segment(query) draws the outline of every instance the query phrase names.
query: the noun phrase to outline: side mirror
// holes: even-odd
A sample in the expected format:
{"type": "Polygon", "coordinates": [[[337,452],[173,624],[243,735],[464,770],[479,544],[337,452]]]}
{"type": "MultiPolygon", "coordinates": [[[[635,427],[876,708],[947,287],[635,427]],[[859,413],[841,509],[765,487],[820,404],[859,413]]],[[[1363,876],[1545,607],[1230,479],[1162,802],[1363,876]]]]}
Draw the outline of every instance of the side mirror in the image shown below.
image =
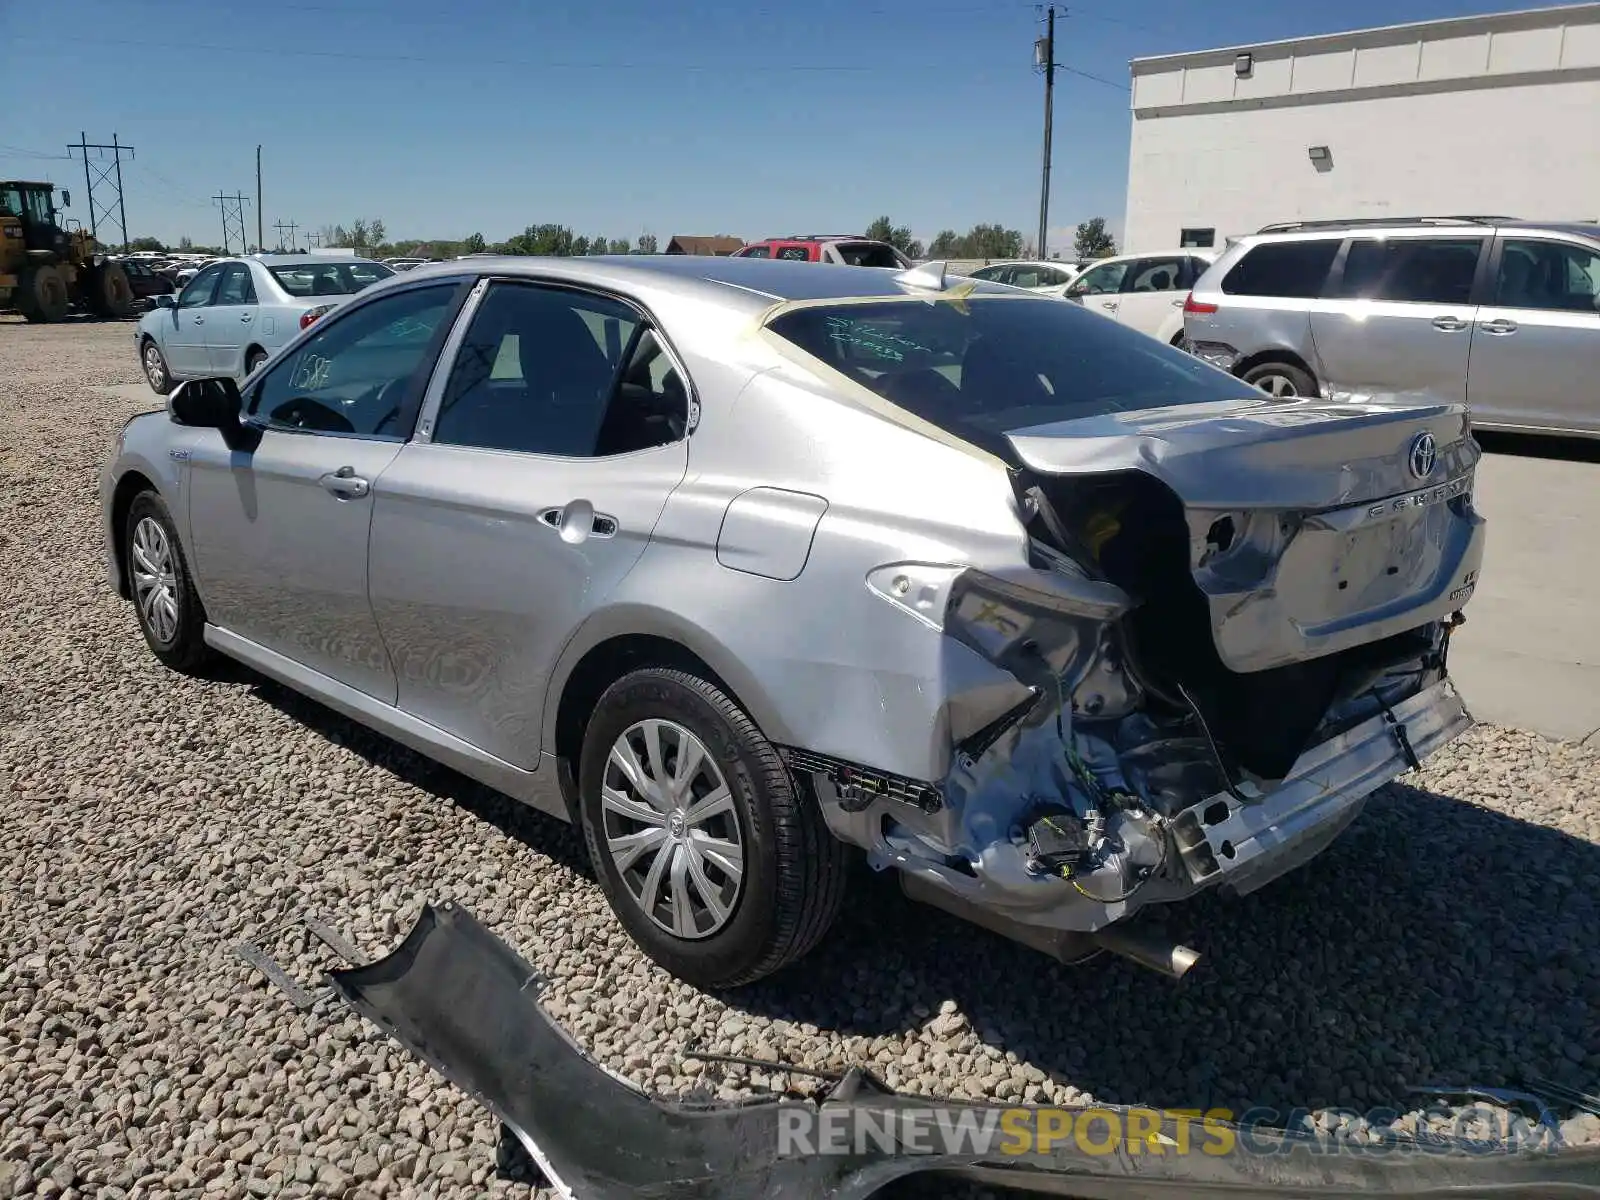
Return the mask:
{"type": "Polygon", "coordinates": [[[171,419],[182,426],[219,429],[230,450],[253,451],[260,441],[259,431],[241,422],[241,398],[236,382],[230,377],[215,377],[188,381],[180,384],[168,397],[167,410],[171,419]]]}
{"type": "Polygon", "coordinates": [[[62,189],[62,203],[63,207],[71,207],[71,196],[70,191],[66,189],[62,189]]]}
{"type": "Polygon", "coordinates": [[[175,308],[175,297],[171,294],[159,294],[152,297],[152,301],[155,307],[162,308],[175,308]]]}

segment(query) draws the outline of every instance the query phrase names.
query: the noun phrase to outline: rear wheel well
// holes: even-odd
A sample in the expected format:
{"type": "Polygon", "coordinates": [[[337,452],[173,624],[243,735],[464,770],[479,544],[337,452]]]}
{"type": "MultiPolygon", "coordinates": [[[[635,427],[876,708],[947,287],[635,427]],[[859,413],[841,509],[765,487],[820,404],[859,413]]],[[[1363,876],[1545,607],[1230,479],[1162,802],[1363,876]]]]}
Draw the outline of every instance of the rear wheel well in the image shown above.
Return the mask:
{"type": "Polygon", "coordinates": [[[113,495],[111,518],[111,535],[117,574],[117,592],[125,599],[130,598],[126,562],[126,530],[127,516],[134,499],[144,491],[156,491],[155,485],[137,470],[128,470],[119,480],[113,495]]]}
{"type": "Polygon", "coordinates": [[[585,731],[599,699],[612,684],[630,672],[647,667],[673,669],[689,673],[714,684],[749,715],[736,694],[704,660],[677,641],[652,635],[635,634],[613,637],[588,650],[568,674],[557,709],[555,747],[564,800],[575,824],[580,820],[575,770],[581,755],[585,731]]]}
{"type": "Polygon", "coordinates": [[[1293,366],[1304,372],[1314,380],[1317,380],[1317,373],[1306,361],[1293,351],[1285,349],[1274,349],[1256,353],[1242,360],[1234,367],[1233,373],[1240,378],[1256,367],[1270,363],[1280,363],[1293,366]]]}
{"type": "Polygon", "coordinates": [[[265,348],[256,343],[252,343],[246,348],[243,360],[247,367],[252,356],[258,353],[266,357],[268,353],[265,348]]]}

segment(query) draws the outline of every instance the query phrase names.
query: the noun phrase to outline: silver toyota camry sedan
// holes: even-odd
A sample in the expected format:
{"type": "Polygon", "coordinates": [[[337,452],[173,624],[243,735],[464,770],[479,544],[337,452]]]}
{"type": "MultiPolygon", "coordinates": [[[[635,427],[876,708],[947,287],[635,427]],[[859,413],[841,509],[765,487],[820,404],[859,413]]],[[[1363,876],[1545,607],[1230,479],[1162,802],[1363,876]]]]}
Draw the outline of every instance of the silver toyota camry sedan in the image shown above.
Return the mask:
{"type": "Polygon", "coordinates": [[[261,254],[209,263],[191,277],[176,296],[155,296],[153,307],[139,320],[134,334],[141,365],[151,389],[162,396],[184,380],[228,375],[241,382],[309,325],[369,285],[396,274],[389,266],[363,259],[323,257],[304,254],[261,254]]]}
{"type": "Polygon", "coordinates": [[[617,919],[658,963],[700,986],[736,986],[783,968],[819,941],[840,909],[850,854],[897,874],[908,894],[1071,962],[1109,950],[1177,976],[1199,951],[1158,940],[1127,918],[1218,886],[1249,893],[1322,851],[1372,793],[1462,732],[1471,720],[1445,669],[1450,634],[1476,584],[1485,532],[1471,501],[1478,450],[1460,405],[1274,399],[1186,354],[1058,300],[947,275],[939,262],[903,271],[665,255],[660,258],[483,258],[422,266],[364,290],[302,332],[241,388],[231,375],[188,383],[122,430],[100,478],[109,574],[160,662],[187,671],[219,652],[582,830],[617,919]]]}

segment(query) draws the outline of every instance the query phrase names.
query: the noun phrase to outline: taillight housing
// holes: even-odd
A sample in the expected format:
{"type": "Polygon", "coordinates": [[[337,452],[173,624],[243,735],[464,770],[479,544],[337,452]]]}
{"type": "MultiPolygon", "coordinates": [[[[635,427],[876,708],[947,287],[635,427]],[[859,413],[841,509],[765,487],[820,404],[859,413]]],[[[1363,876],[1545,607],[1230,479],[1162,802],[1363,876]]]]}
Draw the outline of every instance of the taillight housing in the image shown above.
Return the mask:
{"type": "Polygon", "coordinates": [[[1217,313],[1219,309],[1218,305],[1212,303],[1197,301],[1191,292],[1185,299],[1183,306],[1183,312],[1187,315],[1209,315],[1217,313]]]}
{"type": "Polygon", "coordinates": [[[299,319],[299,326],[302,330],[308,327],[320,317],[330,311],[335,305],[326,304],[311,308],[302,313],[299,319]]]}

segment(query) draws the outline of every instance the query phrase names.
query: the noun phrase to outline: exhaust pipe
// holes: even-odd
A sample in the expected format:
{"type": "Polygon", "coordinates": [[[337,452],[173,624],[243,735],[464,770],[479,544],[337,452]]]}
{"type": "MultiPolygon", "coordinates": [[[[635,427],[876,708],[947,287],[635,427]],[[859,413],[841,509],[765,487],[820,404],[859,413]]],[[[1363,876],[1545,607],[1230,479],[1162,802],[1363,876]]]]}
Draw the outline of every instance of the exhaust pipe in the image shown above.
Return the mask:
{"type": "Polygon", "coordinates": [[[1092,942],[1100,948],[1175,979],[1180,979],[1193,967],[1200,957],[1198,952],[1186,946],[1165,943],[1113,924],[1090,935],[1092,942]]]}

